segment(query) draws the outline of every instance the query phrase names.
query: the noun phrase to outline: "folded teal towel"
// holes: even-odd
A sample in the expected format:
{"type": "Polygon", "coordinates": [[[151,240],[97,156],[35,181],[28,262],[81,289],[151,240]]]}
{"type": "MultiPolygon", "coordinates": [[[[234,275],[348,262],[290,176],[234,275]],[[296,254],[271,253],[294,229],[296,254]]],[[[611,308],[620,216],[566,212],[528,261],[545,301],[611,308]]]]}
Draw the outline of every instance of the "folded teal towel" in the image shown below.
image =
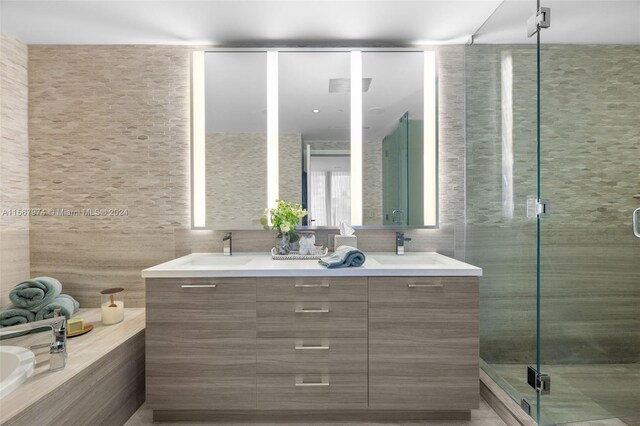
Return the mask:
{"type": "Polygon", "coordinates": [[[60,314],[66,316],[67,320],[71,318],[79,309],[79,303],[72,297],[65,294],[61,294],[51,303],[48,304],[36,313],[36,321],[55,317],[54,316],[54,312],[56,309],[60,309],[60,314]]]}
{"type": "Polygon", "coordinates": [[[320,259],[318,263],[328,268],[358,267],[363,265],[365,263],[366,257],[364,253],[356,248],[351,246],[339,246],[332,255],[320,259]]]}
{"type": "Polygon", "coordinates": [[[35,313],[31,312],[31,311],[13,306],[9,306],[0,310],[0,327],[7,327],[22,324],[29,322],[33,322],[35,319],[35,313]]]}
{"type": "Polygon", "coordinates": [[[28,309],[33,312],[38,312],[60,295],[62,290],[62,286],[60,282],[54,278],[48,277],[38,277],[36,278],[24,281],[10,291],[9,297],[14,306],[18,308],[28,309]]]}

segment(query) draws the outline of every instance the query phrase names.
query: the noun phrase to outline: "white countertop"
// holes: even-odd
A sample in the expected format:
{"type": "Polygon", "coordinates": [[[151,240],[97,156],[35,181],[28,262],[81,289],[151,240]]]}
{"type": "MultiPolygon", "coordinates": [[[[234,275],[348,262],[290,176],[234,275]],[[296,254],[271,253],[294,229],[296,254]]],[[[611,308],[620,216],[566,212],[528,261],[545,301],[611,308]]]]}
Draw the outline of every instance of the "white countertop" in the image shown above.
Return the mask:
{"type": "Polygon", "coordinates": [[[235,253],[231,256],[225,256],[221,253],[195,253],[157,265],[142,271],[142,278],[186,278],[209,277],[272,277],[301,276],[482,276],[482,269],[434,252],[408,252],[401,256],[391,253],[382,253],[368,252],[363,266],[355,267],[328,269],[320,265],[317,260],[273,260],[269,254],[261,253],[235,253]]]}

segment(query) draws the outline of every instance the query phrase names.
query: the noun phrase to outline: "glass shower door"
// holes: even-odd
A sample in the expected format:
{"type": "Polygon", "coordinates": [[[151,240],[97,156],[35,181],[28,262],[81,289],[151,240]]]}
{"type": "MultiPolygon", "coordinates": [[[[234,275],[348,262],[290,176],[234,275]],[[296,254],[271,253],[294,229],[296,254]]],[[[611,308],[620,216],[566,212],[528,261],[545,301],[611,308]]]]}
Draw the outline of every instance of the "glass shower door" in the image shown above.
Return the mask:
{"type": "Polygon", "coordinates": [[[476,34],[473,45],[465,47],[466,129],[466,219],[465,237],[466,261],[483,268],[480,290],[480,350],[482,370],[513,398],[516,404],[527,408],[535,419],[538,405],[536,391],[527,384],[527,366],[537,367],[537,219],[527,208],[538,197],[537,145],[537,60],[536,39],[527,37],[526,20],[536,12],[536,1],[506,0],[476,34]]]}
{"type": "Polygon", "coordinates": [[[539,74],[540,187],[543,198],[549,201],[549,215],[541,219],[539,235],[540,250],[539,347],[541,371],[551,377],[551,393],[541,396],[541,425],[619,418],[629,424],[640,424],[640,240],[632,232],[632,214],[640,205],[640,2],[611,2],[603,9],[604,2],[569,2],[545,0],[542,5],[551,9],[552,26],[540,32],[539,74]],[[588,18],[603,12],[609,15],[599,23],[588,18]]]}

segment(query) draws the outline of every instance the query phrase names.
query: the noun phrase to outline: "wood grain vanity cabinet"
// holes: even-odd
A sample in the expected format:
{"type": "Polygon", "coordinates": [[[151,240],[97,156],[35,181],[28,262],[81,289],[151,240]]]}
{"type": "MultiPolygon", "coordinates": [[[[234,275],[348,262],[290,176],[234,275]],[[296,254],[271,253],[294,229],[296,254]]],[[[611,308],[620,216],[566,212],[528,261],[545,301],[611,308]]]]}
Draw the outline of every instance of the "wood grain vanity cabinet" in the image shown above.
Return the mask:
{"type": "Polygon", "coordinates": [[[300,410],[310,413],[359,413],[369,419],[384,413],[397,420],[412,413],[467,413],[479,404],[479,342],[478,277],[262,277],[250,278],[147,279],[147,403],[153,410],[210,411],[250,411],[254,413],[300,410]]]}
{"type": "Polygon", "coordinates": [[[147,404],[153,409],[161,410],[212,409],[254,409],[256,404],[256,280],[252,278],[160,279],[146,280],[146,376],[147,404]]]}
{"type": "Polygon", "coordinates": [[[478,278],[443,277],[433,278],[405,277],[401,278],[373,277],[369,279],[369,404],[371,408],[388,409],[469,410],[479,405],[479,335],[478,278]]]}

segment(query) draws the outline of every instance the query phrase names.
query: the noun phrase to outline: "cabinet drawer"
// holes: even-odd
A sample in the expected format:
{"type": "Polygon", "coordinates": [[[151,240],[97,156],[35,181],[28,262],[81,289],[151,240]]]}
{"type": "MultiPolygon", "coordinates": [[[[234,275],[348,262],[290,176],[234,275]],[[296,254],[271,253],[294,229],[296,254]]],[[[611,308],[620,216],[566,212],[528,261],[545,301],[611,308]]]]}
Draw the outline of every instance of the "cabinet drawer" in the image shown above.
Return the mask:
{"type": "Polygon", "coordinates": [[[270,339],[258,339],[257,373],[366,373],[368,368],[367,353],[367,338],[272,338],[270,339]]]}
{"type": "Polygon", "coordinates": [[[256,376],[238,377],[158,377],[147,374],[146,385],[146,403],[149,408],[157,410],[184,410],[188,409],[199,410],[230,409],[256,409],[256,376]]]}
{"type": "Polygon", "coordinates": [[[378,302],[419,303],[425,306],[432,306],[441,307],[450,306],[460,308],[475,308],[478,302],[477,295],[479,278],[475,277],[370,277],[369,282],[369,302],[378,302]]]}
{"type": "Polygon", "coordinates": [[[257,293],[257,299],[260,301],[367,301],[367,277],[297,277],[295,278],[262,278],[258,280],[257,293]]]}
{"type": "Polygon", "coordinates": [[[369,375],[369,408],[374,409],[408,409],[431,410],[467,410],[476,409],[479,404],[479,390],[478,369],[474,372],[470,372],[470,377],[427,377],[423,375],[411,376],[391,376],[369,375]]]}
{"type": "Polygon", "coordinates": [[[367,302],[257,302],[257,337],[300,337],[304,338],[325,337],[367,337],[367,302]]]}
{"type": "Polygon", "coordinates": [[[197,319],[204,319],[203,315],[215,314],[211,308],[212,303],[226,304],[231,303],[250,303],[256,301],[256,281],[252,278],[213,278],[207,279],[200,278],[196,279],[146,279],[146,297],[147,319],[164,318],[167,314],[172,316],[166,320],[178,320],[182,323],[189,318],[190,313],[197,315],[197,319]]]}
{"type": "Polygon", "coordinates": [[[362,409],[367,408],[367,374],[341,374],[313,375],[302,374],[292,375],[266,374],[257,376],[258,400],[257,405],[259,409],[362,409]]]}

